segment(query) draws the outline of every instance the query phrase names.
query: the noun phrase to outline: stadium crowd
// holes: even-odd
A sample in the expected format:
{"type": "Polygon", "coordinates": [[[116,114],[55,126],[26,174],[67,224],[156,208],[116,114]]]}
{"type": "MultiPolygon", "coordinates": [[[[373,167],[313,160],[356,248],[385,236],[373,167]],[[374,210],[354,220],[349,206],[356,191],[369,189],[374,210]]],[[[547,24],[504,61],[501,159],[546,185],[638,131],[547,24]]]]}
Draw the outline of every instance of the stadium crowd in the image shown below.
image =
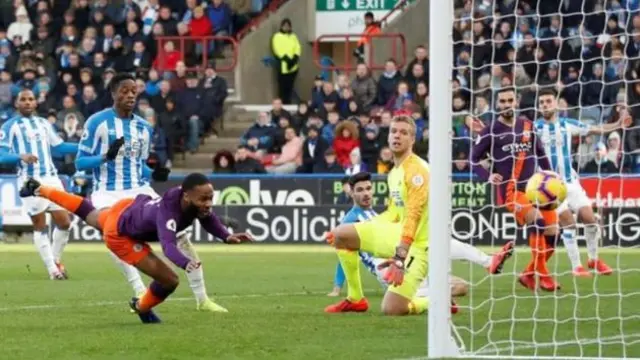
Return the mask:
{"type": "MultiPolygon", "coordinates": [[[[531,120],[536,120],[537,93],[540,89],[553,88],[559,93],[562,116],[577,118],[586,123],[614,122],[621,117],[632,117],[633,123],[627,129],[610,133],[603,137],[590,136],[574,139],[574,158],[578,169],[585,173],[640,173],[640,22],[640,2],[630,0],[596,1],[568,0],[523,1],[501,0],[455,1],[454,48],[452,109],[454,172],[470,173],[468,162],[470,144],[480,129],[495,120],[494,104],[495,90],[514,85],[518,90],[518,115],[531,120]]],[[[428,154],[429,128],[429,55],[426,46],[418,46],[408,64],[401,70],[392,58],[386,63],[383,73],[375,77],[365,64],[359,64],[353,77],[339,74],[332,79],[317,78],[315,85],[293,115],[282,109],[280,99],[274,100],[272,112],[262,114],[242,138],[242,147],[234,157],[227,151],[214,158],[214,172],[344,172],[349,173],[362,169],[384,174],[389,168],[389,153],[385,143],[389,118],[400,113],[411,115],[417,122],[416,152],[426,158],[428,154]]],[[[370,15],[364,21],[371,27],[379,26],[370,15]]]]}
{"type": "MultiPolygon", "coordinates": [[[[120,1],[100,0],[38,0],[34,1],[17,0],[1,4],[0,27],[0,125],[14,115],[13,100],[21,89],[31,89],[37,98],[39,116],[46,117],[65,141],[76,142],[80,139],[85,120],[92,114],[111,105],[111,97],[107,90],[109,82],[116,72],[134,72],[141,92],[137,113],[155,125],[152,162],[169,166],[175,150],[182,151],[195,151],[200,143],[199,137],[212,129],[212,122],[221,115],[223,103],[227,95],[226,81],[215,72],[215,59],[224,56],[225,43],[206,41],[209,61],[201,71],[194,72],[186,70],[203,63],[203,43],[186,41],[183,55],[179,51],[179,44],[171,40],[158,41],[160,36],[213,36],[232,35],[268,4],[270,0],[124,0],[120,1]]],[[[75,172],[72,157],[68,156],[56,164],[61,173],[70,175],[75,172]]],[[[15,169],[3,169],[11,173],[15,169]]]]}

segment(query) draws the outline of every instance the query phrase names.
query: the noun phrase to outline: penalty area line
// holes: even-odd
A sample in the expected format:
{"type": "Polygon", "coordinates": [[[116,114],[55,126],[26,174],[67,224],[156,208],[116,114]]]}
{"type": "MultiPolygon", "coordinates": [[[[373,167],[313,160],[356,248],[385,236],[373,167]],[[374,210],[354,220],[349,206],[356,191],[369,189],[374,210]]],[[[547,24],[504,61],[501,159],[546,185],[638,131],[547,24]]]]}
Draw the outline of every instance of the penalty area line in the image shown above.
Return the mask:
{"type": "MultiPolygon", "coordinates": [[[[37,310],[64,309],[79,308],[102,307],[117,305],[126,305],[128,300],[124,300],[103,301],[79,303],[69,305],[59,304],[48,304],[5,307],[0,307],[0,312],[11,312],[37,310]]],[[[218,295],[211,298],[216,299],[240,299],[263,298],[278,297],[301,296],[314,296],[327,294],[326,292],[316,291],[301,291],[299,292],[285,292],[246,294],[240,294],[218,295]]],[[[181,297],[171,298],[171,297],[166,300],[168,302],[174,302],[195,301],[195,297],[181,297]]]]}

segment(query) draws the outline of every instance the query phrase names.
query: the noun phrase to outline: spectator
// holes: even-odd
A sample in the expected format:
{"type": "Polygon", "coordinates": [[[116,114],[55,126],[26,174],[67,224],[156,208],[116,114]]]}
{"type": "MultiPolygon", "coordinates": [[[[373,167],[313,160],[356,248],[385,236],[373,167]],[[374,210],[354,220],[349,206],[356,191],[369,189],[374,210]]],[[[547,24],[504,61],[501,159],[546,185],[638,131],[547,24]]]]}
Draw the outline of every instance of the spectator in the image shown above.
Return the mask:
{"type": "Polygon", "coordinates": [[[299,59],[301,55],[301,48],[300,43],[297,37],[292,31],[292,25],[290,19],[284,19],[281,23],[279,32],[275,33],[271,40],[271,46],[274,56],[278,62],[277,70],[278,78],[278,90],[279,96],[285,104],[291,104],[293,99],[294,87],[295,80],[297,76],[299,65],[299,59]]]}
{"type": "Polygon", "coordinates": [[[393,154],[388,147],[383,147],[380,151],[379,157],[377,161],[376,172],[379,174],[385,175],[389,173],[389,172],[393,167],[393,154]]]}
{"type": "Polygon", "coordinates": [[[264,166],[258,161],[250,156],[251,149],[244,145],[240,145],[235,154],[235,160],[234,169],[236,173],[241,174],[262,174],[266,173],[264,166]]]}
{"type": "Polygon", "coordinates": [[[380,115],[380,123],[378,131],[378,140],[381,148],[389,145],[388,144],[389,128],[393,117],[391,111],[382,111],[380,115]]]}
{"type": "Polygon", "coordinates": [[[356,68],[356,76],[351,85],[355,101],[363,111],[370,111],[376,100],[376,83],[369,70],[365,64],[358,64],[356,68]]]}
{"type": "Polygon", "coordinates": [[[152,65],[155,68],[161,71],[171,71],[175,70],[178,62],[181,58],[180,52],[176,50],[173,41],[166,41],[163,46],[162,50],[159,51],[157,56],[152,65]]]}
{"type": "Polygon", "coordinates": [[[322,164],[324,155],[330,147],[328,142],[320,136],[320,129],[313,125],[308,128],[307,136],[302,145],[302,165],[298,168],[296,172],[301,173],[312,173],[316,167],[322,164]]]}
{"type": "Polygon", "coordinates": [[[323,84],[324,82],[322,76],[316,75],[314,81],[314,85],[311,91],[311,96],[310,105],[311,109],[316,110],[322,106],[324,98],[323,91],[323,84]]]}
{"type": "Polygon", "coordinates": [[[612,174],[620,172],[614,162],[609,159],[607,152],[607,147],[602,143],[600,142],[595,145],[595,157],[587,163],[584,167],[581,172],[588,174],[612,174]]]}
{"type": "Polygon", "coordinates": [[[286,130],[291,127],[290,122],[288,118],[283,115],[276,124],[276,131],[274,137],[274,143],[272,147],[269,152],[272,153],[280,153],[282,148],[287,142],[286,135],[286,130]]]}
{"type": "Polygon", "coordinates": [[[351,165],[347,168],[346,167],[345,173],[348,175],[353,175],[364,171],[368,171],[368,168],[366,164],[362,162],[362,156],[361,158],[360,148],[356,147],[351,152],[349,156],[350,162],[351,165]]]}
{"type": "Polygon", "coordinates": [[[422,128],[422,133],[420,139],[415,142],[413,149],[416,154],[424,160],[428,161],[429,149],[429,131],[428,127],[422,128]]]}
{"type": "Polygon", "coordinates": [[[350,155],[352,150],[360,145],[359,136],[356,125],[350,121],[342,121],[336,126],[335,133],[335,137],[333,141],[333,148],[336,154],[338,164],[345,168],[350,166],[350,155]]]}
{"type": "Polygon", "coordinates": [[[377,104],[383,106],[387,105],[397,90],[398,84],[402,78],[401,74],[397,69],[397,64],[395,60],[390,59],[385,62],[385,68],[383,73],[380,77],[378,81],[377,100],[377,104]]]}
{"type": "Polygon", "coordinates": [[[157,23],[161,25],[163,29],[163,33],[168,36],[174,36],[178,35],[177,26],[177,21],[172,17],[171,10],[172,9],[168,6],[165,5],[160,7],[159,16],[157,23]]]}
{"type": "Polygon", "coordinates": [[[197,148],[198,144],[198,138],[195,139],[195,145],[193,139],[190,139],[191,143],[184,146],[186,137],[191,136],[189,124],[187,120],[195,115],[190,115],[188,110],[179,111],[175,100],[172,97],[167,98],[164,111],[158,115],[158,124],[165,132],[167,139],[168,157],[170,161],[174,161],[174,150],[182,151],[197,148]]]}
{"type": "Polygon", "coordinates": [[[621,139],[619,133],[615,131],[610,133],[607,140],[607,150],[606,155],[608,160],[610,160],[617,168],[621,168],[624,164],[623,163],[623,157],[624,153],[622,150],[621,139]]]}
{"type": "Polygon", "coordinates": [[[162,167],[166,167],[169,159],[169,150],[167,138],[165,131],[158,125],[155,111],[150,109],[146,111],[145,118],[154,129],[151,147],[151,152],[155,154],[155,158],[157,162],[156,166],[162,167]]]}
{"type": "Polygon", "coordinates": [[[150,55],[147,51],[143,41],[139,40],[133,43],[133,47],[132,51],[128,54],[126,59],[124,65],[125,70],[131,72],[140,69],[149,69],[151,66],[152,60],[150,55]]]}
{"type": "MultiPolygon", "coordinates": [[[[193,11],[193,16],[188,23],[190,36],[199,37],[204,37],[213,35],[213,27],[210,19],[205,14],[204,8],[201,6],[196,6],[193,11]]],[[[203,53],[203,42],[196,42],[195,49],[196,55],[201,56],[203,53]]],[[[213,47],[212,42],[210,45],[206,45],[207,50],[210,54],[213,47]]],[[[204,44],[209,44],[209,41],[205,41],[204,44]]]]}
{"type": "Polygon", "coordinates": [[[226,80],[218,75],[213,64],[208,64],[205,69],[205,75],[201,82],[201,86],[203,93],[203,104],[207,104],[203,108],[202,119],[201,119],[204,126],[203,131],[208,132],[214,128],[214,125],[223,114],[225,101],[228,95],[228,86],[226,80]]]}
{"type": "MultiPolygon", "coordinates": [[[[291,124],[298,132],[302,131],[304,124],[306,124],[309,117],[309,107],[306,102],[303,101],[298,104],[298,108],[296,114],[293,115],[291,119],[291,124]]],[[[306,132],[304,134],[306,137],[306,132]]]]}
{"type": "Polygon", "coordinates": [[[369,125],[363,126],[364,130],[364,135],[361,141],[360,146],[362,161],[367,169],[375,169],[375,165],[380,151],[380,144],[378,140],[378,126],[374,124],[367,124],[369,125]]]}
{"type": "Polygon", "coordinates": [[[75,100],[70,96],[64,96],[62,103],[62,110],[58,114],[58,120],[57,124],[59,129],[65,129],[64,123],[68,120],[68,115],[72,115],[77,121],[80,128],[84,126],[85,119],[82,114],[77,108],[75,100]]]}
{"type": "Polygon", "coordinates": [[[410,76],[405,78],[405,80],[409,87],[409,91],[415,94],[418,83],[422,82],[426,84],[429,82],[425,71],[422,64],[415,63],[413,66],[410,76]]]}
{"type": "Polygon", "coordinates": [[[288,127],[285,131],[285,136],[286,142],[282,147],[282,151],[280,155],[275,157],[272,161],[271,166],[267,167],[267,172],[279,174],[294,173],[301,164],[302,162],[302,140],[297,135],[294,128],[288,127]]]}
{"type": "Polygon", "coordinates": [[[175,93],[171,90],[170,82],[166,80],[162,80],[159,87],[161,91],[157,95],[151,98],[150,103],[153,109],[158,112],[162,112],[166,111],[166,102],[169,97],[175,99],[175,93]]]}
{"type": "Polygon", "coordinates": [[[279,98],[275,98],[272,102],[272,108],[270,112],[271,119],[274,124],[278,124],[280,120],[280,118],[285,117],[289,120],[291,118],[291,114],[285,109],[283,107],[283,101],[279,98]]]}
{"type": "Polygon", "coordinates": [[[455,158],[453,162],[452,173],[457,174],[472,174],[470,166],[468,154],[463,151],[457,153],[455,158]]]}
{"type": "Polygon", "coordinates": [[[144,96],[152,98],[151,97],[158,95],[160,91],[159,82],[160,84],[160,79],[157,70],[153,69],[151,69],[148,74],[148,79],[146,83],[144,96]]]}
{"type": "Polygon", "coordinates": [[[234,167],[235,160],[234,155],[230,152],[226,150],[222,150],[215,154],[213,161],[213,172],[216,174],[230,174],[235,172],[234,167]]]}
{"type": "Polygon", "coordinates": [[[327,117],[328,121],[326,125],[322,129],[322,136],[329,145],[333,144],[335,136],[336,130],[339,120],[339,114],[335,111],[330,111],[327,117]]]}
{"type": "Polygon", "coordinates": [[[222,0],[213,0],[212,5],[207,7],[208,17],[213,27],[213,34],[217,36],[224,36],[229,35],[231,31],[230,27],[232,22],[232,15],[230,7],[222,0]]]}
{"type": "Polygon", "coordinates": [[[273,140],[276,129],[269,116],[266,112],[260,112],[255,124],[247,130],[241,138],[241,144],[246,146],[249,150],[254,151],[261,150],[265,152],[271,148],[273,144],[273,140]]]}
{"type": "Polygon", "coordinates": [[[493,112],[492,112],[487,99],[485,96],[476,96],[475,98],[476,102],[475,107],[473,114],[474,114],[475,118],[479,119],[485,125],[489,125],[493,120],[493,112]]]}
{"type": "Polygon", "coordinates": [[[387,110],[394,111],[398,111],[404,108],[406,100],[412,101],[412,96],[409,92],[409,88],[407,83],[403,81],[400,81],[397,86],[397,91],[389,100],[385,107],[387,110]]]}
{"type": "Polygon", "coordinates": [[[324,159],[319,163],[314,165],[313,169],[313,173],[341,174],[344,173],[344,168],[337,163],[337,161],[335,152],[331,147],[325,151],[324,155],[324,159]]]}
{"type": "Polygon", "coordinates": [[[186,64],[182,61],[177,61],[176,68],[169,81],[171,86],[172,90],[177,93],[184,89],[186,85],[187,71],[186,64]]]}
{"type": "Polygon", "coordinates": [[[82,97],[80,103],[80,110],[82,114],[85,119],[96,113],[101,110],[101,106],[97,100],[97,95],[95,89],[93,85],[88,85],[83,88],[82,93],[82,97]]]}
{"type": "Polygon", "coordinates": [[[421,64],[424,72],[423,79],[426,84],[430,83],[429,82],[429,69],[428,48],[422,45],[418,45],[414,51],[414,59],[411,60],[407,66],[405,72],[405,77],[409,82],[413,82],[412,73],[416,64],[421,64]]]}
{"type": "Polygon", "coordinates": [[[24,6],[19,6],[15,12],[16,21],[10,24],[7,30],[7,38],[12,40],[16,37],[20,37],[23,42],[25,43],[29,42],[33,26],[29,19],[27,11],[24,6]]]}
{"type": "Polygon", "coordinates": [[[372,12],[366,12],[364,16],[364,20],[365,28],[362,37],[358,40],[357,47],[354,51],[354,56],[356,56],[360,61],[364,60],[365,52],[365,46],[369,44],[370,37],[381,33],[381,25],[378,21],[377,23],[372,12]]]}

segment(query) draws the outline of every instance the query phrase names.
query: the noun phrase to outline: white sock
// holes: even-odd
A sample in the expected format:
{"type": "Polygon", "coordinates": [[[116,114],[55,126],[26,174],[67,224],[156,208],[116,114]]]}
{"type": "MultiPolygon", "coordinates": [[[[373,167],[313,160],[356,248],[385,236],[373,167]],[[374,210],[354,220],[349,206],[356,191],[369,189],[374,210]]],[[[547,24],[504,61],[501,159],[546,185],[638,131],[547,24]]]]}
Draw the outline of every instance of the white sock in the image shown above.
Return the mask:
{"type": "MultiPolygon", "coordinates": [[[[189,285],[198,303],[205,301],[208,299],[207,291],[205,285],[204,279],[203,266],[200,266],[197,270],[186,273],[189,285]]],[[[192,244],[188,239],[191,233],[187,232],[180,235],[178,241],[178,248],[188,257],[195,260],[200,260],[192,244]]]]}
{"type": "Polygon", "coordinates": [[[128,282],[131,286],[133,290],[135,295],[143,294],[146,290],[146,287],[144,283],[141,278],[140,274],[136,268],[124,262],[114,254],[110,250],[109,253],[121,270],[128,282]]]}
{"type": "Polygon", "coordinates": [[[595,224],[585,224],[584,230],[587,250],[587,253],[590,260],[597,260],[597,253],[599,237],[599,226],[595,224]]]}
{"type": "Polygon", "coordinates": [[[55,261],[60,261],[62,256],[63,251],[68,242],[69,238],[69,230],[62,230],[55,227],[53,231],[52,237],[53,249],[53,254],[55,261]]]}
{"type": "Polygon", "coordinates": [[[40,255],[41,259],[42,259],[49,274],[53,274],[59,272],[55,263],[50,241],[49,237],[46,231],[42,232],[38,231],[34,231],[33,238],[34,244],[40,255]]]}
{"type": "Polygon", "coordinates": [[[485,268],[489,267],[492,261],[492,257],[476,248],[468,244],[452,239],[451,244],[450,254],[451,260],[467,260],[471,262],[479,265],[485,268]]]}
{"type": "Polygon", "coordinates": [[[571,263],[572,269],[576,269],[577,267],[581,266],[580,254],[575,235],[575,229],[563,229],[561,237],[571,263]]]}

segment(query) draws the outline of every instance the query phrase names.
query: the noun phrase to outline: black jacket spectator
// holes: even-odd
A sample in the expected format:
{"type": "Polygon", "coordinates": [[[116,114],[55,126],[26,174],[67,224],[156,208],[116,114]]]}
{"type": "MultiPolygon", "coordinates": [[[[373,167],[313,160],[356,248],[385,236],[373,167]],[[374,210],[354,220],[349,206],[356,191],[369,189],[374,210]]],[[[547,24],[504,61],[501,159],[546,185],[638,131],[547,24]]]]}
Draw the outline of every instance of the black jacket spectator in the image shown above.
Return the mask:
{"type": "Polygon", "coordinates": [[[381,75],[378,81],[377,94],[377,105],[385,106],[394,95],[396,92],[398,83],[402,80],[402,76],[399,71],[395,70],[395,71],[388,73],[386,72],[381,75]]]}
{"type": "Polygon", "coordinates": [[[312,126],[308,128],[307,137],[303,143],[302,150],[303,153],[302,158],[302,164],[297,171],[299,173],[312,173],[316,165],[324,162],[324,156],[326,152],[330,147],[329,143],[319,135],[319,128],[312,126]]]}
{"type": "Polygon", "coordinates": [[[615,174],[619,172],[619,170],[613,162],[605,158],[604,160],[599,162],[595,160],[597,159],[593,159],[587,163],[581,171],[581,173],[590,174],[615,174]]]}

